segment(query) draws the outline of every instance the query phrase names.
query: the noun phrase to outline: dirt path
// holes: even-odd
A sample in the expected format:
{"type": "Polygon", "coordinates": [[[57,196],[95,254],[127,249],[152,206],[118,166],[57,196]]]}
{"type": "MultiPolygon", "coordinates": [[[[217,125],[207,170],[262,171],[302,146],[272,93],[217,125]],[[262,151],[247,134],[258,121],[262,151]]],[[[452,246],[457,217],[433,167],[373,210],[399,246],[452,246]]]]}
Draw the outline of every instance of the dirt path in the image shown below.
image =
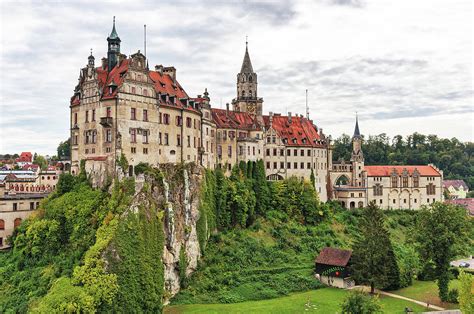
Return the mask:
{"type": "MultiPolygon", "coordinates": [[[[439,310],[446,310],[443,308],[435,305],[429,304],[429,305],[425,302],[420,301],[409,298],[395,294],[383,291],[376,289],[375,292],[379,294],[408,301],[415,303],[419,305],[424,306],[430,309],[439,310]]],[[[366,291],[370,291],[370,287],[366,286],[355,286],[348,289],[354,289],[366,291]]]]}

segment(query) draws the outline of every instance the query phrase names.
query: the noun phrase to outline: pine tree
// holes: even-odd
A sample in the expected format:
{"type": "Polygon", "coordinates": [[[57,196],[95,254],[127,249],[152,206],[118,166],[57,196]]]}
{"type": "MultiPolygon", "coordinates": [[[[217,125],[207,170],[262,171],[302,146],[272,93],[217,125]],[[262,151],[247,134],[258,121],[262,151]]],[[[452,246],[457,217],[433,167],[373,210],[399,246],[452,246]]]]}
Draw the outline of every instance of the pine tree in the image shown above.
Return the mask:
{"type": "Polygon", "coordinates": [[[310,180],[312,185],[314,189],[316,189],[315,184],[315,177],[313,169],[311,168],[310,180]]]}
{"type": "Polygon", "coordinates": [[[359,229],[360,235],[353,247],[352,264],[351,269],[352,275],[357,283],[370,285],[372,294],[375,288],[386,289],[394,289],[398,288],[400,279],[399,270],[393,248],[389,237],[389,233],[384,224],[384,216],[383,211],[372,202],[368,207],[364,209],[359,225],[359,229]]]}
{"type": "Polygon", "coordinates": [[[454,257],[462,252],[469,242],[469,222],[464,208],[442,203],[435,203],[431,206],[422,208],[417,215],[416,230],[415,236],[419,246],[420,257],[425,264],[434,262],[438,285],[439,296],[442,301],[447,301],[450,274],[449,269],[449,264],[454,257]]]}
{"type": "Polygon", "coordinates": [[[258,160],[253,168],[253,172],[252,177],[254,180],[254,188],[256,199],[256,211],[257,215],[264,216],[266,212],[269,207],[270,201],[270,190],[266,178],[264,164],[263,160],[258,160]]]}

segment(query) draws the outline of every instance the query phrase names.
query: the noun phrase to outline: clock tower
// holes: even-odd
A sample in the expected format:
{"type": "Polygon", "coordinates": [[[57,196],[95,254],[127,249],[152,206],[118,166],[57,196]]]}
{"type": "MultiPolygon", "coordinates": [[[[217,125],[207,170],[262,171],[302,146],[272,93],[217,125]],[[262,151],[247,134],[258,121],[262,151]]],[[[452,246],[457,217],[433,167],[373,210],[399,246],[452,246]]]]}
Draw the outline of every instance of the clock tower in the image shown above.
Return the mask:
{"type": "Polygon", "coordinates": [[[248,42],[246,42],[246,48],[244,58],[241,69],[240,73],[237,74],[237,97],[232,100],[233,110],[240,112],[246,112],[261,119],[262,115],[263,99],[258,97],[257,88],[257,74],[253,70],[253,69],[248,50],[248,42]]]}

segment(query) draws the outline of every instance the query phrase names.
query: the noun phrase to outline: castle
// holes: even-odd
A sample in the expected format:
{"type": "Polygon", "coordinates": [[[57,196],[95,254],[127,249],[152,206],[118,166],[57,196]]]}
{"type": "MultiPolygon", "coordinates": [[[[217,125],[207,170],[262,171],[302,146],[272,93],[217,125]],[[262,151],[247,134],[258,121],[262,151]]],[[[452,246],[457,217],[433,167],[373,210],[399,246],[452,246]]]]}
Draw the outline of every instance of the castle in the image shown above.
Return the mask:
{"type": "Polygon", "coordinates": [[[120,52],[121,40],[117,33],[114,20],[112,31],[107,39],[108,45],[107,58],[102,58],[100,67],[95,65],[95,59],[91,52],[86,66],[80,70],[79,82],[70,101],[71,143],[71,170],[73,174],[79,173],[80,161],[85,161],[86,172],[95,173],[96,179],[118,168],[117,161],[123,155],[128,159],[129,169],[124,169],[130,176],[134,174],[134,167],[142,162],[152,165],[193,162],[211,169],[219,167],[229,173],[233,166],[241,162],[263,160],[268,180],[279,180],[294,176],[307,180],[314,174],[315,188],[321,200],[338,199],[345,208],[363,207],[373,200],[385,208],[417,208],[421,205],[442,199],[442,172],[432,166],[365,166],[361,147],[362,141],[357,122],[353,140],[354,149],[350,163],[333,164],[330,139],[308,116],[272,113],[263,115],[263,98],[258,96],[258,78],[253,69],[247,43],[241,70],[237,75],[236,96],[224,109],[212,108],[207,90],[201,95],[190,98],[178,81],[176,68],[159,65],[150,70],[146,56],[139,51],[129,57],[120,52]]]}

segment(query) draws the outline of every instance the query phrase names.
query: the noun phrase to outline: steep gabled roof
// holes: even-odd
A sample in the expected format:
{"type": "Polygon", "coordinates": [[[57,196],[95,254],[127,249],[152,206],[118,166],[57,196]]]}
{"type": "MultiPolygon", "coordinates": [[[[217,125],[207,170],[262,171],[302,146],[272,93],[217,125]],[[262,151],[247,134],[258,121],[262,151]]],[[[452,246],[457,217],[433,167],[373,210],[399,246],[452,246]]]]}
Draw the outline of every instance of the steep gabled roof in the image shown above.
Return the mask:
{"type": "Polygon", "coordinates": [[[218,128],[232,128],[244,130],[261,130],[260,126],[253,116],[245,112],[228,111],[223,109],[216,109],[211,109],[213,120],[218,128]]]}
{"type": "Polygon", "coordinates": [[[286,146],[297,146],[320,147],[324,146],[320,142],[321,138],[317,130],[315,125],[313,125],[312,121],[300,116],[291,117],[291,123],[289,116],[273,115],[272,122],[270,125],[270,116],[263,116],[264,124],[267,129],[272,128],[276,131],[281,139],[286,140],[286,146]]]}
{"type": "Polygon", "coordinates": [[[398,175],[401,175],[405,168],[411,177],[416,168],[420,176],[441,176],[438,170],[436,170],[433,166],[429,165],[383,165],[381,166],[364,166],[364,170],[367,172],[367,176],[375,176],[380,177],[387,176],[391,176],[394,170],[396,171],[398,175]]]}
{"type": "Polygon", "coordinates": [[[329,247],[326,247],[321,250],[315,261],[316,263],[334,266],[346,267],[352,255],[352,250],[347,250],[329,247]]]}
{"type": "Polygon", "coordinates": [[[457,190],[462,186],[464,190],[468,190],[468,187],[466,183],[462,180],[443,180],[443,186],[444,188],[448,188],[451,186],[457,190]]]}

